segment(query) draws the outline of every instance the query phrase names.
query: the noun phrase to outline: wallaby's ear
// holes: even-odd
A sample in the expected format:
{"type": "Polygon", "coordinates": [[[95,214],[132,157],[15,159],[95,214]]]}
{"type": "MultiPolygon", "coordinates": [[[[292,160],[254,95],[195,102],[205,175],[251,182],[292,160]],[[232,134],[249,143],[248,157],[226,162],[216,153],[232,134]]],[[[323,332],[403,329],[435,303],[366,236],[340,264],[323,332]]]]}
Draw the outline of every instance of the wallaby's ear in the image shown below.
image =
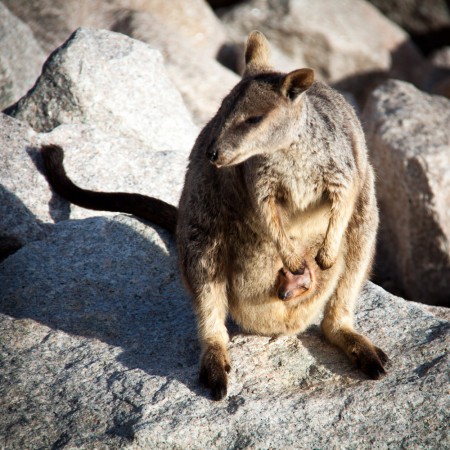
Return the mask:
{"type": "Polygon", "coordinates": [[[258,73],[272,70],[270,58],[271,54],[269,43],[263,34],[258,31],[252,31],[249,36],[247,42],[245,56],[246,67],[243,76],[253,75],[258,73]]]}
{"type": "Polygon", "coordinates": [[[281,83],[281,93],[286,97],[292,100],[296,99],[301,93],[305,91],[310,87],[314,80],[314,71],[308,68],[304,68],[293,71],[284,76],[281,83]]]}

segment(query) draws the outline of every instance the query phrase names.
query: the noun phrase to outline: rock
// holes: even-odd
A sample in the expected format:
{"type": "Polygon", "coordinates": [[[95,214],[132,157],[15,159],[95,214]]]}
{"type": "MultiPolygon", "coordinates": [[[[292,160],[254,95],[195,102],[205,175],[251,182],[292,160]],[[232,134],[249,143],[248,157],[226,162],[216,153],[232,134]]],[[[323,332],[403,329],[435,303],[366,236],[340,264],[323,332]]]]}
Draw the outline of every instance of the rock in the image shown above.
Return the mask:
{"type": "Polygon", "coordinates": [[[102,28],[104,12],[107,2],[102,0],[1,0],[13,13],[30,27],[39,43],[47,54],[51,52],[65,41],[79,26],[102,28]]]}
{"type": "Polygon", "coordinates": [[[233,361],[228,398],[219,403],[210,401],[207,390],[198,386],[198,347],[193,313],[178,276],[175,246],[167,234],[130,217],[118,216],[59,222],[47,239],[29,244],[0,264],[0,340],[2,344],[0,433],[5,448],[291,448],[296,447],[319,448],[417,447],[438,448],[445,442],[449,417],[448,398],[442,393],[447,389],[449,334],[450,325],[417,305],[394,297],[369,282],[362,296],[356,319],[358,327],[386,351],[392,359],[392,367],[384,379],[377,381],[366,380],[338,350],[325,342],[316,325],[301,335],[274,339],[243,334],[232,325],[231,356],[233,361]]]}
{"type": "Polygon", "coordinates": [[[152,47],[161,51],[164,57],[166,70],[173,83],[182,95],[185,103],[191,113],[196,124],[203,125],[216,113],[222,100],[239,80],[238,76],[218,63],[215,59],[212,51],[206,51],[195,43],[192,38],[187,40],[177,28],[172,28],[165,21],[161,21],[157,15],[139,11],[128,10],[121,13],[112,29],[147,43],[152,47]]]}
{"type": "Polygon", "coordinates": [[[177,204],[183,184],[183,176],[187,163],[188,152],[177,150],[159,150],[151,145],[144,145],[140,142],[124,136],[108,134],[87,125],[61,125],[49,134],[38,134],[24,124],[6,115],[0,115],[0,159],[8,163],[0,165],[0,260],[17,250],[27,242],[43,238],[47,234],[50,224],[71,218],[83,218],[101,215],[111,215],[112,213],[87,210],[70,204],[52,192],[43,174],[44,170],[38,149],[41,145],[51,143],[61,145],[65,151],[65,166],[72,179],[81,186],[95,190],[134,192],[155,196],[172,204],[177,204]]]}
{"type": "Polygon", "coordinates": [[[443,319],[447,321],[450,321],[450,308],[445,307],[441,307],[423,304],[416,304],[419,305],[424,309],[432,314],[437,317],[443,319]]]}
{"type": "Polygon", "coordinates": [[[79,30],[64,48],[53,55],[35,89],[16,105],[17,117],[28,117],[37,128],[48,119],[54,127],[59,121],[88,122],[59,125],[49,133],[36,133],[27,125],[6,115],[0,115],[0,160],[7,162],[0,165],[0,260],[15,252],[26,243],[44,238],[48,233],[53,223],[68,219],[111,214],[90,211],[71,205],[52,192],[43,174],[43,164],[37,149],[42,145],[51,143],[61,145],[65,150],[65,160],[67,171],[76,183],[89,189],[141,193],[158,197],[172,204],[177,204],[181,192],[188,155],[197,132],[179,95],[165,74],[160,54],[141,43],[111,32],[79,30]],[[96,56],[103,64],[93,63],[96,56]],[[56,79],[61,81],[55,86],[51,81],[56,79]],[[85,67],[80,73],[76,67],[85,67]],[[54,115],[46,116],[49,111],[54,115]]]}
{"type": "Polygon", "coordinates": [[[444,47],[432,54],[430,58],[430,65],[421,87],[424,90],[430,93],[444,96],[450,99],[450,46],[448,47],[444,47]]]}
{"type": "Polygon", "coordinates": [[[51,221],[48,205],[46,204],[50,191],[45,179],[39,172],[36,166],[37,162],[31,150],[35,145],[37,138],[36,134],[32,129],[16,120],[0,113],[0,158],[1,162],[0,167],[0,260],[19,249],[27,242],[42,239],[46,234],[46,230],[42,223],[51,221]]]}
{"type": "MultiPolygon", "coordinates": [[[[153,19],[163,24],[167,27],[166,33],[171,33],[175,31],[179,38],[179,43],[191,47],[195,48],[206,58],[215,58],[220,48],[228,38],[225,29],[219,20],[205,0],[172,0],[168,2],[165,0],[154,0],[142,2],[141,0],[114,0],[113,4],[117,7],[120,5],[125,9],[148,13],[153,16],[153,19]]],[[[165,39],[161,35],[160,39],[165,39]]]]}
{"type": "Polygon", "coordinates": [[[114,16],[119,9],[126,9],[151,13],[170,28],[176,29],[184,41],[189,41],[205,54],[210,57],[215,57],[220,47],[226,39],[226,33],[219,21],[207,3],[203,0],[172,0],[168,2],[164,0],[35,0],[2,0],[15,15],[30,26],[38,40],[48,53],[60,45],[79,27],[109,28],[115,21],[114,16]]]}
{"type": "Polygon", "coordinates": [[[45,53],[34,38],[33,34],[27,25],[11,14],[4,4],[0,3],[0,111],[15,102],[31,88],[39,74],[46,57],[45,53]]]}
{"type": "Polygon", "coordinates": [[[431,63],[436,66],[439,67],[450,69],[450,46],[447,46],[442,48],[431,55],[431,63]]]}
{"type": "Polygon", "coordinates": [[[172,80],[181,93],[197,124],[204,124],[217,110],[221,100],[237,82],[237,77],[214,60],[227,38],[224,28],[209,6],[202,0],[192,0],[188,3],[183,0],[173,0],[170,4],[164,0],[155,0],[144,2],[137,0],[115,0],[107,2],[82,2],[60,1],[50,3],[46,0],[39,0],[32,4],[20,1],[12,6],[24,19],[29,20],[49,52],[67,38],[77,26],[93,26],[111,29],[144,41],[162,52],[166,61],[166,67],[172,80]],[[35,11],[36,5],[41,5],[40,11],[35,11]],[[55,31],[49,37],[48,28],[55,31]]]}
{"type": "Polygon", "coordinates": [[[363,121],[366,125],[367,138],[372,161],[377,173],[377,193],[381,215],[380,245],[377,269],[381,277],[391,277],[400,287],[408,298],[437,305],[450,306],[450,174],[448,169],[450,165],[450,101],[444,98],[423,93],[407,83],[391,80],[373,92],[363,113],[363,121]]]}
{"type": "MultiPolygon", "coordinates": [[[[56,144],[62,146],[65,152],[64,164],[68,174],[75,183],[91,190],[121,192],[134,192],[157,197],[177,206],[184,181],[184,173],[187,166],[189,151],[176,149],[172,145],[166,149],[158,148],[150,138],[146,146],[140,141],[132,139],[127,136],[110,134],[87,125],[62,125],[50,133],[39,135],[39,144],[56,144]]],[[[59,220],[71,218],[77,219],[100,215],[98,211],[87,210],[68,203],[55,194],[53,198],[55,202],[54,211],[58,213],[59,220]]],[[[182,118],[176,116],[175,110],[172,119],[181,122],[182,118]]],[[[186,145],[192,136],[186,135],[186,145]]],[[[170,94],[170,92],[164,91],[159,95],[170,94]]],[[[112,213],[101,213],[106,216],[112,213]]]]}
{"type": "Polygon", "coordinates": [[[189,120],[189,114],[180,96],[168,78],[163,65],[161,54],[142,43],[117,33],[107,31],[81,28],[75,32],[65,44],[53,54],[46,63],[41,76],[30,93],[6,111],[10,115],[27,122],[37,131],[47,132],[64,123],[88,123],[108,133],[121,134],[143,142],[152,142],[152,147],[161,151],[172,149],[186,150],[190,149],[198,131],[189,120]]]}
{"type": "Polygon", "coordinates": [[[409,33],[414,44],[421,50],[422,54],[427,56],[442,47],[450,45],[450,5],[448,0],[432,0],[368,0],[373,4],[386,16],[391,20],[396,23],[409,33]]]}
{"type": "Polygon", "coordinates": [[[362,0],[348,0],[337,2],[333,0],[317,0],[313,2],[306,0],[286,0],[278,3],[268,0],[253,0],[234,6],[220,15],[229,32],[236,40],[243,39],[253,29],[258,29],[266,35],[271,43],[290,57],[301,67],[304,63],[315,70],[319,78],[329,82],[336,82],[363,72],[391,71],[397,75],[414,81],[421,70],[422,59],[408,39],[407,34],[380,14],[374,7],[362,0]]]}
{"type": "Polygon", "coordinates": [[[450,12],[447,0],[435,0],[431,1],[427,0],[367,0],[375,6],[385,15],[391,20],[396,23],[410,33],[417,34],[424,34],[428,32],[438,30],[450,26],[450,12]]]}

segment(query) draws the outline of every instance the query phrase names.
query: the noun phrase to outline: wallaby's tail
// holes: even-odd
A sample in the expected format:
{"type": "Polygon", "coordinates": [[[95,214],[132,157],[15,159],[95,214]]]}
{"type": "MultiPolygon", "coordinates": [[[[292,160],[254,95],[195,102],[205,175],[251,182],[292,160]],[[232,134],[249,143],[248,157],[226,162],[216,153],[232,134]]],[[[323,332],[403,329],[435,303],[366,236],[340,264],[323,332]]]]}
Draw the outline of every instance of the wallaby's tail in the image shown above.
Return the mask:
{"type": "Polygon", "coordinates": [[[158,199],[138,194],[128,193],[117,193],[97,192],[83,189],[77,186],[68,178],[63,165],[64,153],[62,148],[56,145],[44,145],[41,149],[41,153],[43,158],[47,177],[54,190],[60,195],[72,203],[88,209],[129,213],[149,221],[167,230],[174,234],[176,229],[178,211],[176,207],[158,199]]]}

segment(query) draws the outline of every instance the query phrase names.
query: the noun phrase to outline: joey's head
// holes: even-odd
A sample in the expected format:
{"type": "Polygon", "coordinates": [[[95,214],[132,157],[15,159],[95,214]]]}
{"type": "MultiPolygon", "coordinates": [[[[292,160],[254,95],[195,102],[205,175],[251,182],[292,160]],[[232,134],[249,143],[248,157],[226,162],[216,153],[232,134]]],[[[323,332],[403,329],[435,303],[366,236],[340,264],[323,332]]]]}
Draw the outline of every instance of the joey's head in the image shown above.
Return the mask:
{"type": "Polygon", "coordinates": [[[298,139],[300,122],[304,101],[303,93],[310,87],[314,80],[314,72],[310,69],[301,69],[285,74],[274,71],[270,63],[270,49],[266,39],[259,31],[254,31],[249,36],[245,55],[246,67],[243,78],[223,101],[221,106],[213,121],[215,125],[214,135],[206,151],[206,157],[218,167],[234,165],[240,163],[257,154],[269,154],[288,147],[298,139]]]}

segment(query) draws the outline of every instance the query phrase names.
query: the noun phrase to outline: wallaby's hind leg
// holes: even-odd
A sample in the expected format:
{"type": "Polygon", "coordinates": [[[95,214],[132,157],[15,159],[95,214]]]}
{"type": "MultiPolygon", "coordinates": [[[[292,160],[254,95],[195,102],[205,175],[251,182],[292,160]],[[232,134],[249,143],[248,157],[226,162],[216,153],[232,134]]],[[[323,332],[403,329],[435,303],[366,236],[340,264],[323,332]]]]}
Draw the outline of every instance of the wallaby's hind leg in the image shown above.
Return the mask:
{"type": "Polygon", "coordinates": [[[231,370],[230,360],[228,355],[227,346],[229,339],[225,323],[227,312],[227,303],[226,290],[224,284],[212,283],[213,282],[203,285],[201,291],[195,298],[195,308],[197,317],[199,337],[201,348],[201,359],[199,381],[211,390],[211,395],[214,400],[220,400],[226,396],[228,379],[227,373],[231,370]]]}
{"type": "MultiPolygon", "coordinates": [[[[339,281],[335,292],[328,302],[325,309],[322,324],[322,330],[329,341],[341,348],[354,363],[367,375],[372,379],[376,379],[385,374],[385,365],[388,360],[387,355],[379,348],[372,344],[368,338],[356,332],[353,326],[353,313],[356,301],[370,269],[373,257],[375,244],[375,232],[377,224],[377,216],[375,204],[370,215],[373,220],[366,219],[360,222],[354,217],[347,233],[348,242],[345,269],[339,281]]],[[[371,205],[364,205],[365,209],[371,205]]]]}

